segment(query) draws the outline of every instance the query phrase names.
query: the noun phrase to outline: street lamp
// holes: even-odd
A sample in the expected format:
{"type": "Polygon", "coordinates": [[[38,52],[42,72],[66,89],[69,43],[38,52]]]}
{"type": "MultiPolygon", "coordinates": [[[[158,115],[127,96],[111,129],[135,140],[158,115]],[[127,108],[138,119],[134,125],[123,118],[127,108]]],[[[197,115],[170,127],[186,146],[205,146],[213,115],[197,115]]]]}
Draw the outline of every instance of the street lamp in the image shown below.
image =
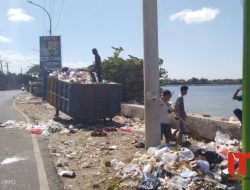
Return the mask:
{"type": "Polygon", "coordinates": [[[47,14],[49,18],[50,22],[50,30],[49,31],[51,37],[52,35],[52,22],[51,17],[49,13],[45,8],[40,5],[36,4],[31,1],[26,1],[31,4],[39,7],[43,9],[47,14]]]}

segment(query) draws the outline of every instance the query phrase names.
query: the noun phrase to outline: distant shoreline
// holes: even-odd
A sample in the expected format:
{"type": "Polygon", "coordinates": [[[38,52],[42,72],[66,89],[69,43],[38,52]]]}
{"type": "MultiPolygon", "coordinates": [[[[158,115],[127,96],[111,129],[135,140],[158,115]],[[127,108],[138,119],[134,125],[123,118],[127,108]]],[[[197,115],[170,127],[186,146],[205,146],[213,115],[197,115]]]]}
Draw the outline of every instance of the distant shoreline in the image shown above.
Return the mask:
{"type": "Polygon", "coordinates": [[[189,83],[191,84],[186,83],[184,84],[165,84],[160,87],[171,86],[179,86],[183,85],[192,86],[234,86],[243,85],[239,83],[240,84],[195,84],[189,83]]]}

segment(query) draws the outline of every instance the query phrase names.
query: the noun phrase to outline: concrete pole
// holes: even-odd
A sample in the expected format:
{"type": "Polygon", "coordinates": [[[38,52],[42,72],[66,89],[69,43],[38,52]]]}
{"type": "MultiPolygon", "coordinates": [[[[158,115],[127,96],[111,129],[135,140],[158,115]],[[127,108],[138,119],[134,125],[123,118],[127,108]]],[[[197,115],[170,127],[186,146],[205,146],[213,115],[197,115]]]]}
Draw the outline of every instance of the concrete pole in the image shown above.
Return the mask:
{"type": "Polygon", "coordinates": [[[3,71],[3,68],[1,56],[0,57],[0,71],[4,72],[3,71]]]}
{"type": "MultiPolygon", "coordinates": [[[[250,1],[246,0],[245,2],[244,0],[244,21],[243,42],[243,152],[250,152],[250,140],[249,136],[250,132],[250,84],[250,1]]],[[[250,159],[246,159],[246,176],[243,176],[242,184],[243,190],[248,190],[250,187],[250,159]]]]}
{"type": "Polygon", "coordinates": [[[5,62],[5,65],[7,69],[7,75],[9,72],[9,63],[11,62],[5,62]]]}
{"type": "Polygon", "coordinates": [[[145,132],[146,148],[153,146],[160,145],[160,125],[159,116],[160,112],[159,91],[159,68],[158,59],[159,61],[158,54],[158,34],[157,11],[157,0],[143,0],[143,19],[144,41],[144,96],[145,114],[144,112],[145,118],[145,132]]]}

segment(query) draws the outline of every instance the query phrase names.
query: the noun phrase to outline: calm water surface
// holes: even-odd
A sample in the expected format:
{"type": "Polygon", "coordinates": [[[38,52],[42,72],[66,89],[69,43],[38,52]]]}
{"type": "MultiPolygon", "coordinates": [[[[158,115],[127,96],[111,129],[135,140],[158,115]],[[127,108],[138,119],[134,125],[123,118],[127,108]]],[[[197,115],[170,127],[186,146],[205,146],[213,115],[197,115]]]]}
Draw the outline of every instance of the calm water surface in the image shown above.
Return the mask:
{"type": "MultiPolygon", "coordinates": [[[[184,97],[185,108],[187,113],[209,114],[212,116],[224,117],[228,118],[229,117],[234,116],[233,111],[236,108],[242,108],[242,103],[238,101],[234,100],[232,100],[232,97],[234,93],[238,86],[239,85],[224,85],[222,86],[189,86],[188,94],[184,97]]],[[[174,91],[174,93],[172,97],[172,102],[175,102],[177,97],[180,93],[180,86],[164,86],[163,89],[169,89],[170,91],[174,91]]]]}

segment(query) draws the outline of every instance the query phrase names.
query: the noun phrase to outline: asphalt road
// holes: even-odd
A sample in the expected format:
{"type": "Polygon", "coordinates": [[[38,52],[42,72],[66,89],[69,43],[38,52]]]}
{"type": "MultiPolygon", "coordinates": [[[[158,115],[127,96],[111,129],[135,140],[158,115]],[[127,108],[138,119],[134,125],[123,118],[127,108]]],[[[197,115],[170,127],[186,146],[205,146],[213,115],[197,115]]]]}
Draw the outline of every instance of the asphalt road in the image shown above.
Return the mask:
{"type": "Polygon", "coordinates": [[[0,91],[0,122],[2,122],[2,123],[8,120],[25,121],[26,121],[24,117],[18,112],[14,109],[13,105],[13,101],[16,96],[21,93],[23,92],[21,91],[0,91]]]}
{"type": "MultiPolygon", "coordinates": [[[[63,186],[59,177],[56,172],[55,166],[53,165],[49,151],[47,142],[43,142],[35,135],[29,134],[26,130],[16,129],[4,129],[0,128],[0,189],[3,190],[63,190],[63,186]]],[[[26,121],[25,117],[14,108],[13,103],[14,98],[19,94],[23,92],[20,91],[0,91],[0,122],[4,122],[8,120],[22,121],[26,121]]]]}

